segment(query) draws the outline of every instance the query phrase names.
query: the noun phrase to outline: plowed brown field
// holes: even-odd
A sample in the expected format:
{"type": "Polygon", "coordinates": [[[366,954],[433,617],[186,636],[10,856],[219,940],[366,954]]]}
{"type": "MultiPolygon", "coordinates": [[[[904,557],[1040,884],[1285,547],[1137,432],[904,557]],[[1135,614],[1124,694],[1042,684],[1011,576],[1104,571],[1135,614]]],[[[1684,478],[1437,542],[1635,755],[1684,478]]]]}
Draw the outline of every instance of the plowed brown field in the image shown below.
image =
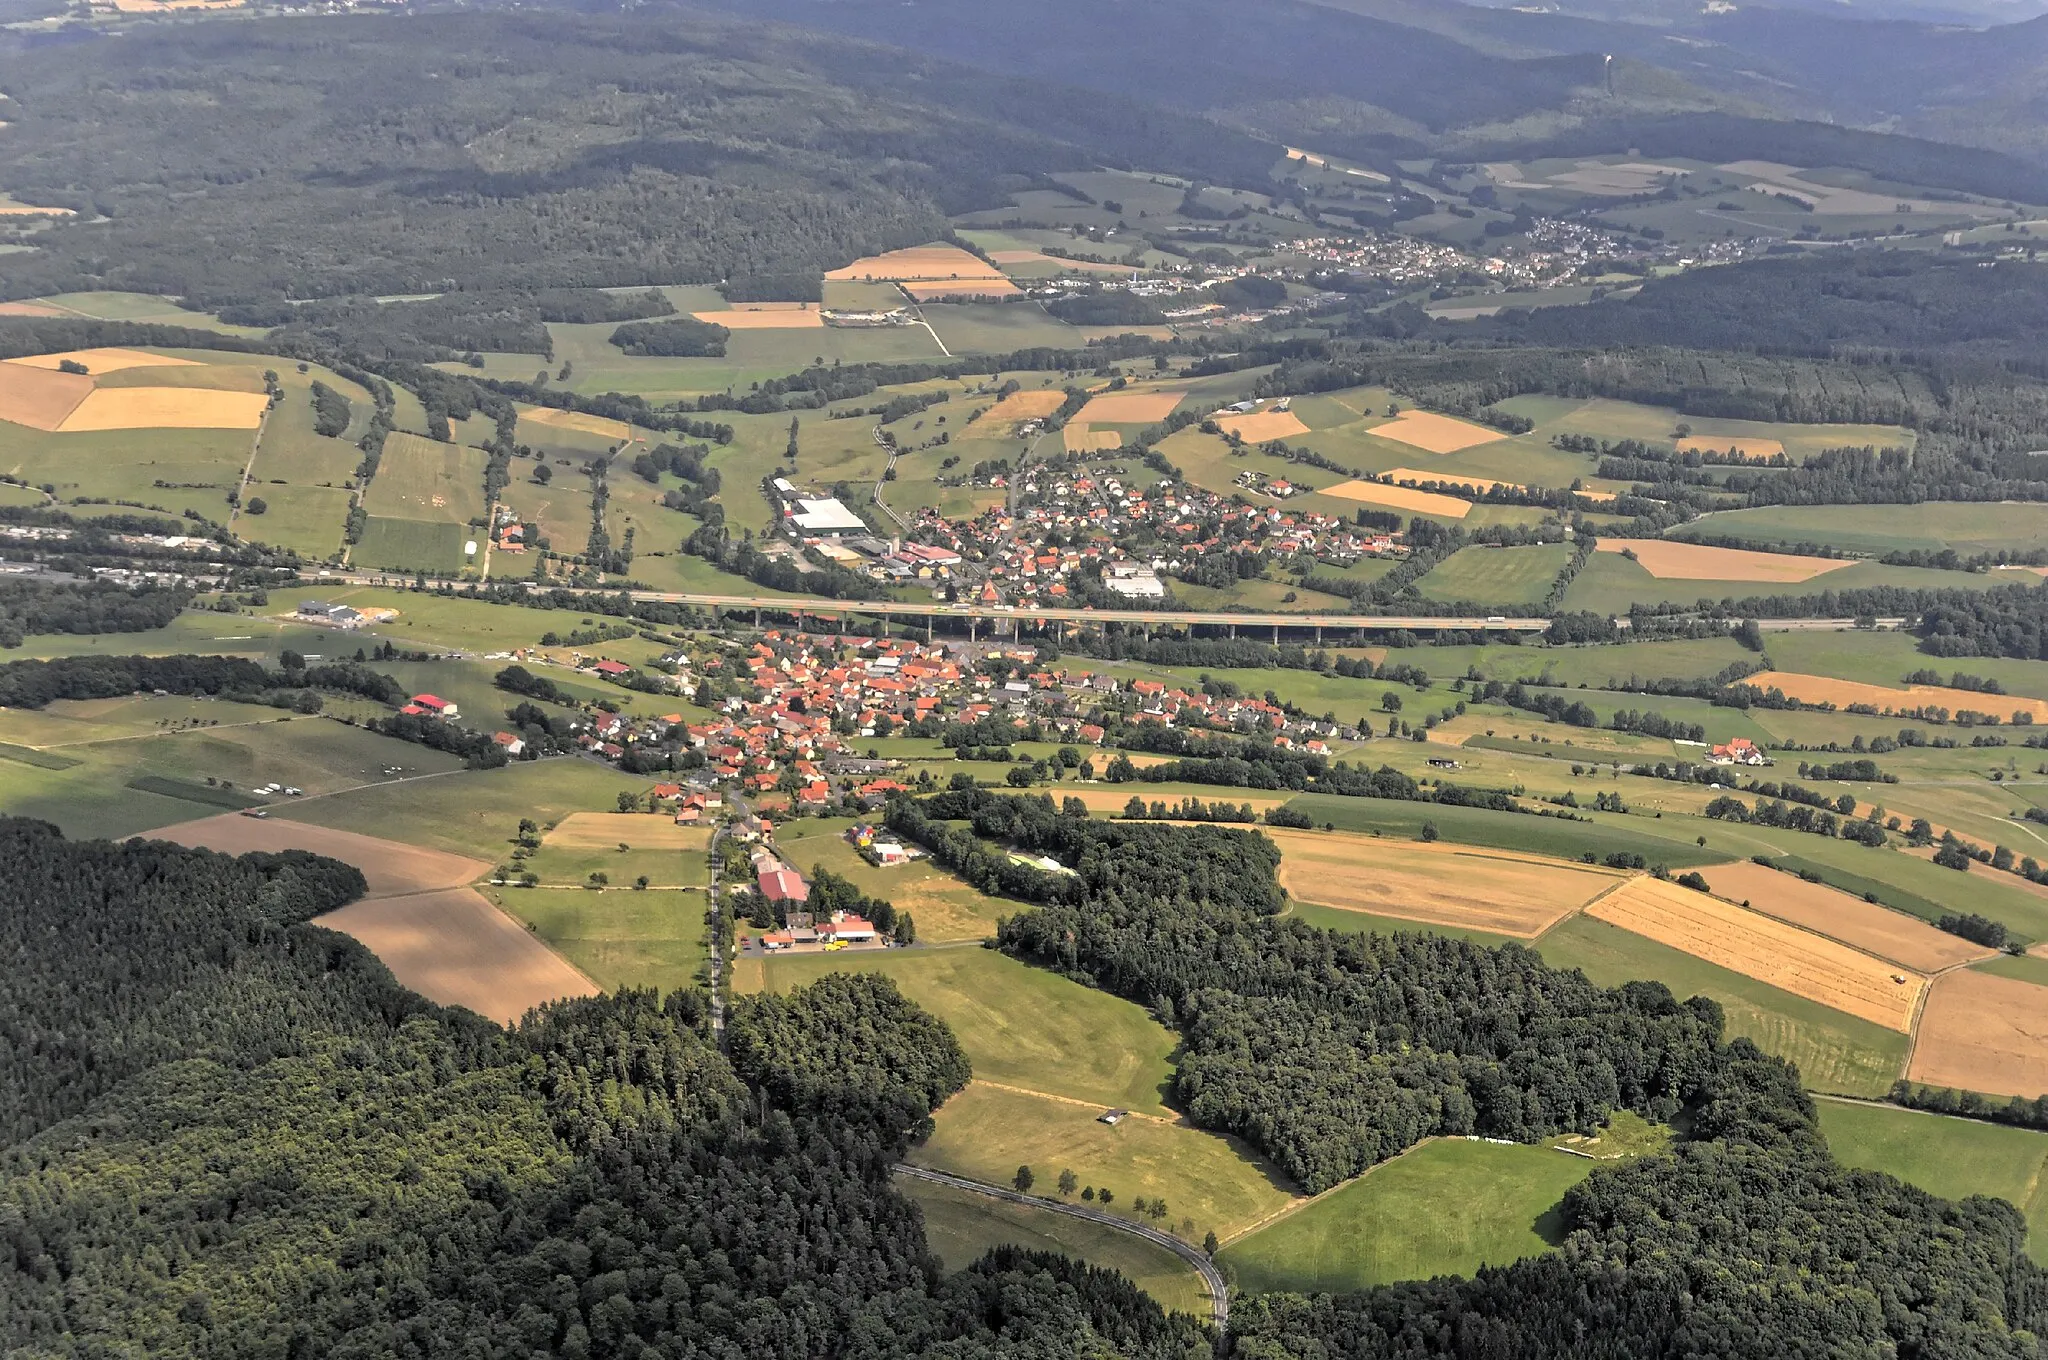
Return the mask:
{"type": "Polygon", "coordinates": [[[2036,1096],[2048,1091],[2048,989],[2019,980],[1962,969],[1937,980],[1928,999],[1908,1073],[1912,1081],[2000,1095],[2036,1096]]]}

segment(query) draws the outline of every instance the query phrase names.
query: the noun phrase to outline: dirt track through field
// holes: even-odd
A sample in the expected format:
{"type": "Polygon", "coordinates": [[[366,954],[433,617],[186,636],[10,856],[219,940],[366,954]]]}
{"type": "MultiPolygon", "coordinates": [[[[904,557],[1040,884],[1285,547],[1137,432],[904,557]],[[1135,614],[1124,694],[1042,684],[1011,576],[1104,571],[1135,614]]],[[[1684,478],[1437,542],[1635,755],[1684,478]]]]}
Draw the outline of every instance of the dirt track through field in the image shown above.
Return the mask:
{"type": "Polygon", "coordinates": [[[1702,868],[1701,872],[1717,896],[1747,903],[1754,909],[1914,969],[1932,972],[1991,956],[1995,952],[1939,930],[1918,919],[1862,900],[1848,893],[1748,861],[1702,868]]]}
{"type": "Polygon", "coordinates": [[[1338,833],[1262,828],[1283,851],[1278,882],[1293,897],[1312,904],[1532,939],[1564,916],[1625,881],[1619,873],[1531,855],[1479,850],[1440,843],[1427,845],[1338,833]]]}
{"type": "Polygon", "coordinates": [[[1629,552],[1651,576],[1661,579],[1684,579],[1800,583],[1855,564],[1852,559],[1775,554],[1702,545],[1676,540],[1602,538],[1597,545],[1597,551],[1615,553],[1629,552]]]}
{"type": "Polygon", "coordinates": [[[1783,990],[1901,1032],[1910,1032],[1915,1006],[1928,981],[1922,975],[1776,919],[1677,884],[1645,876],[1588,906],[1586,914],[1783,990]]]}
{"type": "Polygon", "coordinates": [[[351,935],[376,953],[402,984],[439,1003],[463,1006],[502,1023],[511,1023],[534,1007],[560,997],[594,995],[598,987],[468,885],[489,870],[487,863],[465,857],[315,825],[229,813],[163,828],[147,836],[234,854],[302,849],[354,864],[362,870],[370,888],[363,899],[314,919],[316,924],[351,935]]]}
{"type": "Polygon", "coordinates": [[[1365,432],[1375,436],[1437,453],[1448,453],[1508,438],[1504,432],[1434,413],[1410,410],[1387,422],[1372,427],[1365,432]]]}
{"type": "Polygon", "coordinates": [[[1962,969],[1939,978],[1929,995],[1907,1076],[1913,1081],[1998,1095],[2036,1096],[2048,1091],[2048,988],[2019,980],[1962,969]]]}

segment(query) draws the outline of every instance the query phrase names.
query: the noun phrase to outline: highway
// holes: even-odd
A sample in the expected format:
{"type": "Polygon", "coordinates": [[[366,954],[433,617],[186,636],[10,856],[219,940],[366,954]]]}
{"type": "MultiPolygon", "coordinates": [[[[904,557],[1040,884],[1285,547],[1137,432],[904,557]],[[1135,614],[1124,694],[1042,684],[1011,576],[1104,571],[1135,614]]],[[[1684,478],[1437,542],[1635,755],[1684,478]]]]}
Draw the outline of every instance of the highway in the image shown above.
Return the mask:
{"type": "Polygon", "coordinates": [[[1058,1200],[1043,1198],[965,1178],[900,1162],[895,1168],[898,1174],[997,1200],[1048,1210],[1093,1222],[1140,1237],[1173,1252],[1200,1273],[1212,1300],[1213,1322],[1220,1333],[1228,1328],[1229,1292],[1220,1270],[1202,1251],[1176,1237],[1115,1214],[1058,1200]]]}
{"type": "MultiPolygon", "coordinates": [[[[676,603],[717,610],[765,610],[823,616],[876,615],[922,619],[971,619],[983,622],[1047,621],[1083,624],[1112,622],[1185,626],[1192,624],[1270,628],[1381,629],[1541,632],[1549,626],[1546,618],[1457,617],[1072,608],[1035,608],[893,601],[857,601],[812,597],[727,595],[635,590],[627,593],[636,601],[676,603]]],[[[340,585],[408,587],[411,579],[398,572],[325,572],[301,577],[305,588],[340,585]]],[[[576,593],[614,596],[617,590],[584,588],[576,593]]]]}

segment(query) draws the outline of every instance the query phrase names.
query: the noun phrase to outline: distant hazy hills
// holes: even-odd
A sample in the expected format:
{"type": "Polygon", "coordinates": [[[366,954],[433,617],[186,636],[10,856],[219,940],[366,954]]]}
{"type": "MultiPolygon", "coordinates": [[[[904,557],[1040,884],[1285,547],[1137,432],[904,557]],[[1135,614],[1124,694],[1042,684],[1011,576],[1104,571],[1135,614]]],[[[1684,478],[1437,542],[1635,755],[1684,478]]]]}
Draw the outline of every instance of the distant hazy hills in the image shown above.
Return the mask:
{"type": "Polygon", "coordinates": [[[1684,0],[1558,0],[1561,10],[1465,4],[1446,0],[1003,0],[713,0],[726,8],[853,34],[999,71],[1098,89],[1216,116],[1276,136],[1393,147],[1547,136],[1582,124],[1631,117],[1707,112],[1813,120],[2002,150],[2048,162],[2048,16],[2048,0],[1789,0],[1776,8],[1684,0]]]}

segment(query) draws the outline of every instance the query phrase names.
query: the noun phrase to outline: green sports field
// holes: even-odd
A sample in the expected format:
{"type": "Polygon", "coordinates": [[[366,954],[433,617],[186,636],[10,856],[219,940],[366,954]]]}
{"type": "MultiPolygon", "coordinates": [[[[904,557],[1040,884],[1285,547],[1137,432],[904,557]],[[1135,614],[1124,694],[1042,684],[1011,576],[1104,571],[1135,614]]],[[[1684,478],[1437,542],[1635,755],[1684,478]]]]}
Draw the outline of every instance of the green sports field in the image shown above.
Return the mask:
{"type": "Polygon", "coordinates": [[[2037,1263],[2048,1261],[2048,1133],[1903,1109],[1823,1099],[1818,1102],[1819,1124],[1835,1156],[1850,1167],[1885,1172],[1940,1197],[1956,1200],[1980,1193],[2004,1199],[2019,1207],[2028,1221],[2028,1252],[2037,1263]]]}
{"type": "Polygon", "coordinates": [[[1174,1254],[1130,1234],[1048,1210],[1002,1202],[901,1176],[895,1187],[918,1204],[924,1213],[927,1243],[948,1270],[957,1271],[971,1265],[994,1246],[1009,1245],[1062,1253],[1121,1273],[1166,1309],[1208,1317],[1209,1303],[1199,1276],[1174,1254]]]}
{"type": "Polygon", "coordinates": [[[1426,598],[1443,601],[1470,601],[1478,604],[1533,605],[1541,603],[1574,551],[1568,544],[1554,544],[1512,548],[1470,547],[1458,551],[1424,576],[1417,587],[1426,598]]]}
{"type": "Polygon", "coordinates": [[[878,971],[893,978],[909,998],[948,1022],[969,1056],[976,1078],[1097,1104],[1167,1115],[1160,1096],[1168,1077],[1175,1037],[1136,1005],[975,945],[770,957],[765,968],[766,989],[783,993],[834,971],[878,971]]]}
{"type": "Polygon", "coordinates": [[[1550,966],[1582,969],[1593,982],[1609,987],[1640,979],[1663,981],[1680,1000],[1696,994],[1710,995],[1724,1006],[1729,1037],[1748,1037],[1765,1051],[1797,1064],[1806,1086],[1819,1091],[1866,1097],[1881,1096],[1902,1073],[1908,1049],[1907,1036],[1796,996],[1595,919],[1577,915],[1540,938],[1534,946],[1550,966]]]}
{"type": "Polygon", "coordinates": [[[1565,1192],[1588,1176],[1600,1164],[1547,1147],[1494,1144],[1452,1137],[1434,1140],[1380,1166],[1302,1209],[1226,1247],[1221,1255],[1246,1291],[1343,1292],[1396,1281],[1471,1274],[1484,1265],[1504,1264],[1548,1250],[1560,1240],[1555,1210],[1565,1192]]]}

